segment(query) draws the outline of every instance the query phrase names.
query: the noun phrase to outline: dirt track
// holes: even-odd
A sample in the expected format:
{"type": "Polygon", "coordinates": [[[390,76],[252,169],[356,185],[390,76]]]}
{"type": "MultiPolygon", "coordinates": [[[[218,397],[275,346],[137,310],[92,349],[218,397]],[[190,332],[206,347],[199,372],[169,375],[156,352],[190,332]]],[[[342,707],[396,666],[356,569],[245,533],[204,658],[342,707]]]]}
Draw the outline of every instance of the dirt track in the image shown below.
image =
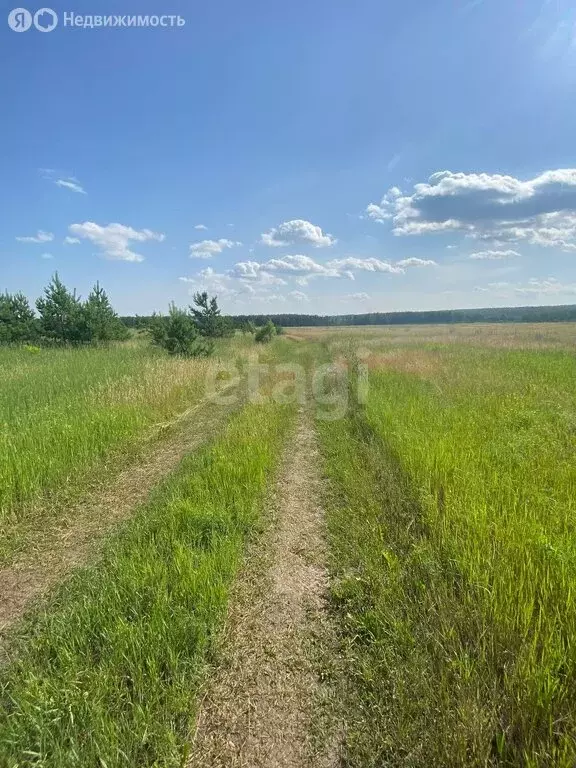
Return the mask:
{"type": "Polygon", "coordinates": [[[318,677],[315,652],[330,631],[325,607],[328,579],[325,563],[324,518],[319,503],[321,490],[316,439],[310,415],[302,411],[296,432],[286,449],[284,462],[272,504],[272,519],[269,530],[255,546],[233,596],[220,658],[202,703],[189,768],[300,768],[304,766],[337,766],[335,738],[324,734],[320,741],[314,738],[314,724],[326,692],[318,677]]]}
{"type": "Polygon", "coordinates": [[[222,407],[203,405],[190,410],[177,419],[169,434],[153,445],[145,456],[132,463],[118,475],[112,483],[104,487],[96,486],[87,497],[53,521],[46,530],[39,526],[37,539],[29,542],[24,556],[0,571],[0,644],[4,632],[21,617],[30,606],[66,577],[70,571],[96,557],[106,536],[120,523],[130,517],[137,507],[146,500],[152,489],[179,464],[184,455],[194,450],[211,437],[225,422],[229,412],[222,407]]]}

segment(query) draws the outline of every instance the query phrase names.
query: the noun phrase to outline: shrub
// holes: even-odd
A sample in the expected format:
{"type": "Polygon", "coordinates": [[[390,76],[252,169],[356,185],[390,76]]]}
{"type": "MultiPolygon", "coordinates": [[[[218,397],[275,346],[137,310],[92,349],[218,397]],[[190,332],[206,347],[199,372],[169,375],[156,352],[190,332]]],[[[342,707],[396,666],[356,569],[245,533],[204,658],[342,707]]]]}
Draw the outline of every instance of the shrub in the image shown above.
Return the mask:
{"type": "Polygon", "coordinates": [[[201,337],[194,319],[191,315],[184,310],[177,308],[172,302],[170,306],[168,316],[154,315],[150,323],[149,332],[154,344],[166,350],[169,354],[190,357],[209,355],[213,350],[213,345],[201,337]]]}
{"type": "Polygon", "coordinates": [[[276,334],[276,328],[274,324],[271,320],[267,320],[269,321],[264,325],[259,328],[255,335],[255,341],[259,343],[269,343],[276,334]]]}

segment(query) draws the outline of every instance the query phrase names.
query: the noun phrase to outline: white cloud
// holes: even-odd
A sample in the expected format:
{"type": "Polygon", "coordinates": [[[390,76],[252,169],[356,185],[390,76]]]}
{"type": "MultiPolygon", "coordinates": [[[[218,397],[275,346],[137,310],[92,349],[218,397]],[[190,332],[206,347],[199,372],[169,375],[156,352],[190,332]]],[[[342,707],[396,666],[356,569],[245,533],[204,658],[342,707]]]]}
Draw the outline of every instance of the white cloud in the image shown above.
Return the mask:
{"type": "Polygon", "coordinates": [[[402,197],[402,191],[397,187],[391,187],[382,199],[379,205],[372,203],[367,206],[366,212],[368,217],[376,221],[381,222],[393,218],[395,209],[396,201],[402,197]]]}
{"type": "Polygon", "coordinates": [[[234,266],[228,273],[231,277],[251,283],[257,282],[263,285],[285,285],[286,281],[272,274],[266,270],[266,266],[254,261],[238,262],[234,266]]]}
{"type": "Polygon", "coordinates": [[[488,283],[487,286],[476,286],[473,291],[485,293],[495,293],[501,298],[511,298],[514,294],[527,296],[532,295],[553,296],[557,295],[572,296],[576,295],[576,283],[562,283],[557,279],[553,277],[549,277],[545,279],[532,278],[525,283],[512,284],[508,282],[496,282],[488,283]]]}
{"type": "Polygon", "coordinates": [[[200,291],[206,291],[212,294],[216,294],[220,297],[227,298],[236,295],[237,291],[230,285],[230,280],[228,275],[215,272],[214,268],[208,267],[199,272],[195,277],[180,277],[179,280],[192,285],[191,292],[200,291]]]}
{"type": "Polygon", "coordinates": [[[521,285],[514,287],[517,294],[530,294],[553,295],[559,294],[564,295],[576,295],[576,283],[568,284],[563,284],[555,278],[551,277],[546,279],[538,279],[534,278],[530,279],[526,285],[521,285]]]}
{"type": "Polygon", "coordinates": [[[495,298],[510,301],[514,295],[513,286],[507,282],[493,282],[485,286],[476,286],[473,290],[478,293],[485,293],[490,294],[495,298]]]}
{"type": "Polygon", "coordinates": [[[162,242],[166,237],[162,234],[156,233],[148,229],[139,230],[117,223],[112,223],[106,226],[101,226],[93,222],[84,222],[83,224],[70,224],[69,231],[78,238],[89,240],[99,247],[106,259],[134,262],[140,262],[144,260],[143,256],[130,250],[129,245],[131,241],[139,242],[154,241],[162,242]]]}
{"type": "Polygon", "coordinates": [[[298,276],[307,279],[314,276],[335,277],[341,277],[340,272],[329,264],[323,265],[304,255],[287,255],[283,257],[269,260],[262,265],[262,268],[267,271],[277,272],[291,276],[298,276]]]}
{"type": "Polygon", "coordinates": [[[235,300],[244,295],[253,299],[262,299],[270,295],[271,287],[286,285],[286,281],[259,269],[249,268],[250,262],[236,264],[233,269],[220,273],[209,267],[202,270],[196,275],[192,277],[181,277],[180,280],[193,286],[191,292],[198,290],[205,290],[221,297],[235,300]]]}
{"type": "Polygon", "coordinates": [[[41,258],[45,260],[49,260],[53,258],[53,255],[49,253],[43,253],[42,255],[41,253],[41,258]]]}
{"type": "Polygon", "coordinates": [[[411,257],[395,263],[397,267],[405,268],[416,267],[437,266],[436,262],[432,260],[426,260],[414,257],[411,257]]]}
{"type": "Polygon", "coordinates": [[[332,235],[323,233],[322,229],[308,221],[298,219],[282,223],[276,228],[271,229],[270,231],[261,235],[261,243],[268,246],[277,247],[295,245],[311,245],[315,247],[328,247],[334,245],[337,241],[332,235]]]}
{"type": "Polygon", "coordinates": [[[223,238],[216,241],[214,240],[206,240],[192,244],[190,247],[190,258],[209,259],[227,249],[243,245],[240,243],[223,238]]]}
{"type": "Polygon", "coordinates": [[[472,253],[469,257],[472,260],[502,260],[510,258],[518,257],[521,255],[516,251],[508,249],[509,250],[489,250],[472,253]]]}
{"type": "Polygon", "coordinates": [[[305,292],[294,290],[296,291],[293,291],[289,292],[288,296],[296,301],[302,302],[309,301],[309,297],[308,294],[304,293],[305,292]]]}
{"type": "Polygon", "coordinates": [[[352,277],[352,272],[357,270],[360,271],[379,272],[393,274],[402,274],[404,271],[402,267],[374,258],[369,258],[348,257],[341,259],[336,259],[328,262],[328,266],[341,273],[344,272],[347,276],[352,277]]]}
{"type": "MultiPolygon", "coordinates": [[[[204,269],[195,276],[179,278],[184,282],[192,284],[199,290],[208,290],[223,296],[236,299],[244,294],[256,300],[273,294],[270,289],[293,282],[300,286],[306,286],[313,278],[345,278],[354,279],[354,271],[364,271],[386,273],[395,275],[404,274],[406,268],[413,267],[435,265],[434,261],[412,258],[394,264],[373,258],[348,257],[321,263],[308,256],[300,254],[291,254],[261,262],[252,260],[238,262],[229,269],[219,273],[210,268],[204,269]]],[[[308,294],[300,290],[293,290],[286,296],[296,301],[308,301],[308,294]]]]}
{"type": "Polygon", "coordinates": [[[24,236],[16,237],[16,241],[31,243],[39,243],[50,242],[54,240],[54,234],[50,232],[39,230],[35,236],[24,236]]]}
{"type": "Polygon", "coordinates": [[[258,297],[259,300],[268,303],[278,303],[278,302],[282,303],[286,301],[286,297],[280,294],[269,294],[258,297]]]}
{"type": "Polygon", "coordinates": [[[84,189],[78,181],[72,178],[66,179],[57,179],[54,183],[58,186],[62,188],[66,188],[71,190],[80,194],[87,194],[84,189]]]}
{"type": "Polygon", "coordinates": [[[286,284],[286,280],[278,276],[281,275],[288,278],[293,278],[300,285],[306,285],[312,277],[338,277],[342,276],[337,270],[320,264],[309,257],[301,255],[287,255],[281,258],[273,259],[263,262],[250,261],[237,263],[229,272],[230,276],[246,283],[254,284],[256,281],[262,285],[275,285],[286,284]]]}
{"type": "Polygon", "coordinates": [[[246,262],[239,262],[234,265],[232,272],[234,276],[240,279],[258,279],[261,274],[261,269],[262,265],[260,263],[252,261],[246,262]]]}
{"type": "Polygon", "coordinates": [[[206,230],[209,228],[203,224],[198,224],[194,226],[194,229],[199,230],[206,230]]]}
{"type": "MultiPolygon", "coordinates": [[[[412,258],[394,264],[374,258],[368,258],[348,257],[330,260],[324,264],[318,262],[308,256],[297,254],[271,259],[263,262],[249,261],[236,263],[228,274],[232,277],[247,282],[258,281],[263,284],[272,284],[279,281],[278,275],[293,279],[298,285],[305,286],[312,279],[317,277],[354,279],[354,272],[359,271],[377,272],[392,274],[404,274],[405,268],[436,265],[434,261],[412,258]]],[[[279,282],[285,283],[284,279],[279,282]]]]}
{"type": "Polygon", "coordinates": [[[349,294],[345,296],[345,300],[358,301],[366,301],[370,299],[371,298],[367,293],[361,292],[357,293],[349,294]]]}
{"type": "Polygon", "coordinates": [[[419,235],[427,233],[447,231],[461,231],[472,237],[503,242],[527,242],[531,244],[562,249],[568,251],[576,251],[576,169],[548,170],[526,181],[500,174],[439,172],[432,175],[427,182],[414,185],[412,194],[404,195],[396,186],[388,191],[379,204],[370,204],[366,210],[368,217],[378,221],[392,220],[394,235],[419,235]]]}
{"type": "Polygon", "coordinates": [[[59,170],[47,168],[40,168],[38,170],[42,178],[51,181],[59,187],[69,189],[80,194],[87,194],[85,190],[78,180],[78,179],[62,170],[59,170]]]}
{"type": "Polygon", "coordinates": [[[81,239],[68,236],[66,236],[63,242],[65,245],[69,245],[80,244],[80,240],[81,239]]]}

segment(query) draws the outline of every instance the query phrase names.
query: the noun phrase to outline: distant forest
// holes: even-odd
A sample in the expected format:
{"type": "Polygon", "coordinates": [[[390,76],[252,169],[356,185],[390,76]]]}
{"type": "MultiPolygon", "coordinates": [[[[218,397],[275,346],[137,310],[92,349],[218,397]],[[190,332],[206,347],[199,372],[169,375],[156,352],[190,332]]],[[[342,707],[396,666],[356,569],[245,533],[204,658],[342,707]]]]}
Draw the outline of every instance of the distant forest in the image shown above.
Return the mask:
{"type": "MultiPolygon", "coordinates": [[[[576,322],[576,305],[563,305],[561,306],[469,309],[430,311],[415,311],[338,315],[284,314],[265,314],[231,316],[235,327],[239,328],[248,320],[259,326],[265,325],[270,318],[276,325],[284,327],[325,326],[399,325],[418,324],[490,323],[576,322]]],[[[121,317],[125,325],[131,328],[143,327],[149,323],[150,318],[141,316],[121,317]]]]}

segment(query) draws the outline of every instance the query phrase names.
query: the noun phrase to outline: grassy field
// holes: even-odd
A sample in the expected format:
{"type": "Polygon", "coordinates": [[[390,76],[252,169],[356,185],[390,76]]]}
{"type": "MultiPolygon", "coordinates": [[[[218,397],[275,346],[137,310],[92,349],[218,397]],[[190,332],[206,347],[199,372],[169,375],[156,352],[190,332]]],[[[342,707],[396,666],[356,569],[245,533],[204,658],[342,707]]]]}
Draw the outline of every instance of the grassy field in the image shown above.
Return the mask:
{"type": "Polygon", "coordinates": [[[290,417],[290,409],[272,406],[262,409],[254,405],[233,419],[226,433],[214,445],[185,461],[177,473],[110,545],[105,559],[97,567],[80,573],[55,596],[49,611],[23,628],[12,652],[19,658],[2,680],[0,726],[3,764],[55,766],[181,765],[194,720],[193,701],[216,626],[223,618],[228,588],[240,561],[243,540],[259,526],[258,513],[269,473],[277,458],[290,417]]]}
{"type": "MultiPolygon", "coordinates": [[[[44,498],[40,518],[49,513],[51,502],[46,502],[47,494],[61,494],[79,487],[87,476],[98,472],[103,462],[118,453],[134,452],[144,441],[155,436],[162,425],[186,409],[198,403],[204,395],[206,374],[218,361],[170,359],[141,343],[134,342],[109,348],[93,349],[44,349],[37,352],[14,348],[0,348],[0,540],[0,561],[9,555],[13,538],[6,535],[30,516],[39,514],[34,505],[44,498]]],[[[224,347],[220,353],[228,355],[224,347]]]]}
{"type": "Polygon", "coordinates": [[[372,341],[378,344],[386,343],[395,346],[426,344],[464,344],[468,346],[492,347],[496,348],[565,349],[573,348],[576,343],[574,323],[560,323],[484,324],[480,323],[464,324],[425,325],[356,326],[338,329],[317,327],[291,329],[287,333],[295,338],[313,341],[337,341],[346,338],[361,344],[372,341]]]}
{"type": "MultiPolygon", "coordinates": [[[[175,766],[185,764],[207,667],[226,612],[230,588],[241,569],[246,541],[257,542],[282,452],[299,450],[288,438],[298,404],[314,417],[320,453],[319,471],[325,475],[320,502],[326,518],[330,583],[329,610],[337,637],[325,650],[318,676],[329,676],[340,693],[332,698],[341,736],[341,765],[358,768],[393,766],[476,768],[482,766],[573,767],[576,761],[576,362],[573,325],[296,329],[262,348],[239,336],[219,352],[226,363],[243,362],[242,397],[224,432],[209,436],[208,444],[188,456],[123,527],[112,533],[100,561],[76,572],[10,635],[10,663],[0,671],[0,766],[175,766]],[[258,398],[250,386],[249,363],[266,366],[258,398]],[[326,362],[333,362],[320,393],[311,374],[326,362]],[[305,383],[296,399],[289,381],[301,371],[305,383]]],[[[98,468],[105,456],[120,455],[176,414],[203,400],[209,363],[168,359],[131,343],[108,350],[0,351],[0,411],[4,428],[0,467],[4,526],[16,525],[33,500],[98,468]]]]}
{"type": "Polygon", "coordinates": [[[331,337],[333,354],[350,354],[350,338],[369,347],[370,389],[367,401],[345,421],[321,426],[328,468],[337,490],[330,504],[335,583],[334,598],[353,641],[350,652],[358,696],[349,746],[351,765],[475,765],[570,766],[576,764],[575,629],[576,546],[574,536],[576,504],[576,357],[573,350],[510,350],[508,328],[497,350],[459,344],[439,345],[434,329],[429,343],[398,347],[390,343],[387,333],[331,337]]]}

